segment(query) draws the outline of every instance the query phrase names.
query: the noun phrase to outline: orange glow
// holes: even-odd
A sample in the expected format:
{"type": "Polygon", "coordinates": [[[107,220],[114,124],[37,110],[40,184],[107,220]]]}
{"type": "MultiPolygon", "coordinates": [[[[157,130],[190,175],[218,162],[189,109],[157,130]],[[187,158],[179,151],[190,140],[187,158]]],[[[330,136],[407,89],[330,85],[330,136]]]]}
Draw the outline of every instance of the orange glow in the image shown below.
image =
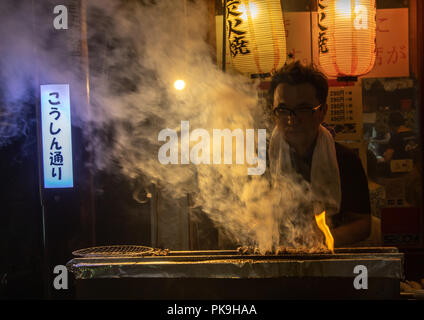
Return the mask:
{"type": "MultiPolygon", "coordinates": [[[[248,5],[250,10],[252,20],[253,19],[255,19],[258,13],[258,9],[256,4],[254,2],[250,1],[248,5]]],[[[241,4],[239,7],[239,11],[243,14],[239,17],[242,18],[243,20],[247,20],[248,19],[247,12],[246,8],[244,4],[241,4]]]]}
{"type": "Polygon", "coordinates": [[[331,77],[348,76],[358,76],[363,75],[371,71],[374,66],[376,55],[376,0],[328,0],[320,1],[318,8],[318,25],[319,63],[326,75],[331,77]]]}
{"type": "Polygon", "coordinates": [[[326,225],[325,215],[325,211],[322,212],[322,213],[315,215],[315,219],[317,224],[319,228],[323,233],[324,234],[327,247],[333,254],[334,252],[334,239],[327,224],[326,225]]]}
{"type": "Polygon", "coordinates": [[[242,0],[231,2],[227,0],[229,13],[227,17],[226,34],[229,54],[231,58],[232,68],[244,74],[258,74],[269,73],[274,70],[281,68],[284,64],[286,60],[286,35],[281,4],[280,0],[242,0]]]}

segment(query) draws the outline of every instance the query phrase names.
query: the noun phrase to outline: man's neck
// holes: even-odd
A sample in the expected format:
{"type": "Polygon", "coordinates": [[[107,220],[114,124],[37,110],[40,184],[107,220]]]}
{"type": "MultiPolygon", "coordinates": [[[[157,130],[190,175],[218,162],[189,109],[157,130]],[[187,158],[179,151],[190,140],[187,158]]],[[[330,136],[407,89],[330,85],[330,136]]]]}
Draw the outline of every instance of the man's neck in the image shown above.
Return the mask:
{"type": "Polygon", "coordinates": [[[289,142],[290,147],[293,148],[297,155],[303,158],[305,158],[312,155],[314,150],[317,138],[317,136],[315,136],[315,138],[310,141],[306,143],[294,144],[290,144],[289,142]]]}

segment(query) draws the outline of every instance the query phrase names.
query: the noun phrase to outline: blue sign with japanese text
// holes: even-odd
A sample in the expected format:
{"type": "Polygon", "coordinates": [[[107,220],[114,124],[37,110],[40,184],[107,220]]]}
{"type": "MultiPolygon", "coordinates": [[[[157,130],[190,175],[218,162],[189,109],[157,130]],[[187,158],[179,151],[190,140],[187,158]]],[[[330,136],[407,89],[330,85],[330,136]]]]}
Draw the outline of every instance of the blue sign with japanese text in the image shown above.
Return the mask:
{"type": "Polygon", "coordinates": [[[53,84],[49,85],[40,85],[41,95],[41,112],[42,134],[42,144],[44,183],[44,188],[73,188],[73,182],[72,142],[71,129],[70,91],[68,84],[53,84]]]}

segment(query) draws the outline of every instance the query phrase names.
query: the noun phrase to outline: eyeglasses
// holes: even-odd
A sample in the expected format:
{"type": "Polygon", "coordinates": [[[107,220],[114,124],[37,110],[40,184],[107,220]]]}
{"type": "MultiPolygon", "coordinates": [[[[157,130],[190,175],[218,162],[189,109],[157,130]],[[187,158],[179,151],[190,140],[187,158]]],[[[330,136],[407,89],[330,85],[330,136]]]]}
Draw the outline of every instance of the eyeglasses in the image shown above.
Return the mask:
{"type": "Polygon", "coordinates": [[[301,108],[291,109],[284,106],[284,104],[279,104],[273,111],[274,115],[278,117],[286,117],[290,116],[301,117],[305,117],[313,115],[315,111],[319,110],[321,108],[321,104],[315,107],[311,108],[301,108]]]}

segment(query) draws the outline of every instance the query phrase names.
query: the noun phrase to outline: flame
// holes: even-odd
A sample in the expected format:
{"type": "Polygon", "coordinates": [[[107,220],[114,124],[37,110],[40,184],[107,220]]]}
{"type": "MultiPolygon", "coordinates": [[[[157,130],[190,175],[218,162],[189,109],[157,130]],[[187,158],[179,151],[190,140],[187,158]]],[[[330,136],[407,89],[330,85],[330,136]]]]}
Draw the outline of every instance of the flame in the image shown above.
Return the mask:
{"type": "Polygon", "coordinates": [[[315,215],[315,219],[317,224],[319,228],[323,233],[325,237],[326,244],[329,250],[333,253],[334,253],[334,239],[327,224],[326,225],[325,216],[325,211],[321,212],[323,213],[317,214],[315,215]]]}

